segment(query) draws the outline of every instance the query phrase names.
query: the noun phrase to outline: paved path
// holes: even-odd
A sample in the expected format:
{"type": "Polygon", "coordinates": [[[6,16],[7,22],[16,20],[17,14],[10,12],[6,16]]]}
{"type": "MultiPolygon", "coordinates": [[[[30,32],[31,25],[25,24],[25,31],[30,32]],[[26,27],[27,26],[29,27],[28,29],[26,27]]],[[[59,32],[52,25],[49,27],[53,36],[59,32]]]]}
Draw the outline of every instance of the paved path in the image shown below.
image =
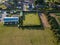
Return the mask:
{"type": "Polygon", "coordinates": [[[51,27],[50,26],[46,17],[45,14],[43,14],[43,13],[39,15],[45,28],[51,27]]]}

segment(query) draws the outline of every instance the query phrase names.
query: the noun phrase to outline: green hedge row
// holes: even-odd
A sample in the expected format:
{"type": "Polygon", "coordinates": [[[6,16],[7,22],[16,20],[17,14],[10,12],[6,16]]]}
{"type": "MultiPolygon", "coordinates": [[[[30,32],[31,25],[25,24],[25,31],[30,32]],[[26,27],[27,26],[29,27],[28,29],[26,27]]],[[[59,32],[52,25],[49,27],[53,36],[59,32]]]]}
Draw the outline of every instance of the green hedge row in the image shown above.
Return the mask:
{"type": "Polygon", "coordinates": [[[48,15],[47,16],[50,26],[51,24],[51,29],[55,34],[58,39],[59,42],[60,40],[60,26],[54,17],[50,16],[47,12],[48,15]]]}

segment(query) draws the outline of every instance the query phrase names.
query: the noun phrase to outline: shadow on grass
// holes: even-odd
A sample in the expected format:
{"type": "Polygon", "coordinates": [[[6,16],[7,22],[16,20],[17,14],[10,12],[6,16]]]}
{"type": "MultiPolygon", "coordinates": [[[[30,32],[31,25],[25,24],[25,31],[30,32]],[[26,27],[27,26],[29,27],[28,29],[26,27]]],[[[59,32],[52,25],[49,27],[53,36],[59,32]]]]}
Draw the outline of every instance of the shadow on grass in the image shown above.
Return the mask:
{"type": "Polygon", "coordinates": [[[10,24],[12,25],[5,25],[3,26],[10,27],[17,27],[17,23],[16,25],[12,24],[14,25],[10,24]]]}
{"type": "Polygon", "coordinates": [[[30,30],[44,30],[43,26],[36,26],[38,25],[32,26],[21,26],[19,27],[16,25],[3,25],[7,27],[7,28],[10,27],[18,27],[20,29],[21,27],[23,31],[24,30],[27,29],[30,30]]]}
{"type": "Polygon", "coordinates": [[[36,29],[37,30],[43,30],[45,29],[41,26],[34,25],[36,26],[20,26],[19,29],[22,28],[24,30],[25,29],[32,30],[36,29]]]}

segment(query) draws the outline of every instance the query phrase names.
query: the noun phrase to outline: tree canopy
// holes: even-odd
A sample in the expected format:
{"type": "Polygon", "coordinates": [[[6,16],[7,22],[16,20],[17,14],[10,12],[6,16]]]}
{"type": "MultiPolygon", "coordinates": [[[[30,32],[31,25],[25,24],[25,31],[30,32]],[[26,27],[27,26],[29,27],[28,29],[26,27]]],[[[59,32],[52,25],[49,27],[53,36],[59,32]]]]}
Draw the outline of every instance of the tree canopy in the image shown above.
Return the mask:
{"type": "Polygon", "coordinates": [[[44,2],[44,0],[35,0],[35,4],[43,4],[44,2]]]}

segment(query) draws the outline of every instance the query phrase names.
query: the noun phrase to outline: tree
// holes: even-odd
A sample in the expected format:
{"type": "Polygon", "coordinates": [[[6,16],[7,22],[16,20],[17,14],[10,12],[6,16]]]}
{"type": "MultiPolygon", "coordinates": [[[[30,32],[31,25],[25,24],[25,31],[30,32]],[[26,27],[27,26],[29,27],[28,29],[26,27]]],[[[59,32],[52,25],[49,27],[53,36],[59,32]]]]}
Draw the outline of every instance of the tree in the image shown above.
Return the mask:
{"type": "Polygon", "coordinates": [[[44,2],[44,0],[36,0],[35,3],[36,4],[43,4],[44,2]]]}
{"type": "Polygon", "coordinates": [[[15,5],[16,6],[18,2],[18,0],[13,0],[13,1],[15,5]]]}

